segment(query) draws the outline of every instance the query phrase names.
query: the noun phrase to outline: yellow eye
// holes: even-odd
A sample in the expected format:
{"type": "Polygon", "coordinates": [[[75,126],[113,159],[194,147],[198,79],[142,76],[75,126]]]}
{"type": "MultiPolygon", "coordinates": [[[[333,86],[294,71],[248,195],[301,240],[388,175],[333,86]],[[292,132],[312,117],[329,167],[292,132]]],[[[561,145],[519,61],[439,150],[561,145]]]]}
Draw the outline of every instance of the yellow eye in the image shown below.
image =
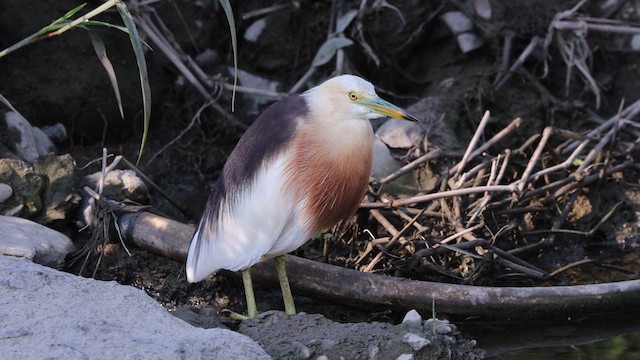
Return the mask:
{"type": "Polygon", "coordinates": [[[354,92],[352,91],[351,93],[350,91],[348,95],[350,99],[354,101],[358,99],[358,95],[354,92]]]}

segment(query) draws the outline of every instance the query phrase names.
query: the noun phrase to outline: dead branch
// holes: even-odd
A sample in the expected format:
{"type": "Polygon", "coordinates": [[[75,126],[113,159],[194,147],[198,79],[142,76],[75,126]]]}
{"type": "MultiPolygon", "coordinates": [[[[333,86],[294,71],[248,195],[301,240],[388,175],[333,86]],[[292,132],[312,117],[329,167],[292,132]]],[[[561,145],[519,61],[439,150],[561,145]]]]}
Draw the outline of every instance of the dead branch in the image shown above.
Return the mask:
{"type": "MultiPolygon", "coordinates": [[[[291,286],[296,293],[343,304],[374,309],[393,309],[402,310],[413,309],[429,313],[434,302],[438,312],[454,315],[518,319],[587,316],[591,314],[611,314],[627,312],[629,307],[640,301],[640,280],[590,285],[539,287],[482,287],[429,282],[370,274],[287,255],[287,268],[289,273],[296,275],[290,277],[291,286]]],[[[178,261],[185,260],[194,227],[147,213],[138,213],[121,216],[119,220],[126,239],[136,246],[178,261]]],[[[277,276],[271,262],[262,262],[252,267],[252,275],[256,283],[278,287],[277,276]]]]}

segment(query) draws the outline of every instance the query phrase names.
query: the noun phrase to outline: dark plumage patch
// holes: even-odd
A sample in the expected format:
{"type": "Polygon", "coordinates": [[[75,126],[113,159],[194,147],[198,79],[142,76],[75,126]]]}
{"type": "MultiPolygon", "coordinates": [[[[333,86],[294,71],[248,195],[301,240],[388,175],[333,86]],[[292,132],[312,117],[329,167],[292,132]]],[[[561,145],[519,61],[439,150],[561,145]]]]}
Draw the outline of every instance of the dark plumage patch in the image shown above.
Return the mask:
{"type": "MultiPolygon", "coordinates": [[[[242,188],[252,183],[256,174],[263,163],[271,157],[277,155],[279,151],[291,141],[295,135],[299,119],[307,115],[308,107],[304,98],[300,95],[293,95],[273,104],[262,113],[247,130],[241,138],[225,164],[221,175],[218,179],[209,197],[199,225],[199,230],[206,226],[215,226],[221,206],[224,202],[233,201],[233,197],[238,195],[242,188]]],[[[196,243],[195,255],[198,256],[201,241],[210,241],[214,239],[194,239],[196,243]]],[[[201,236],[206,232],[200,231],[201,236]]]]}

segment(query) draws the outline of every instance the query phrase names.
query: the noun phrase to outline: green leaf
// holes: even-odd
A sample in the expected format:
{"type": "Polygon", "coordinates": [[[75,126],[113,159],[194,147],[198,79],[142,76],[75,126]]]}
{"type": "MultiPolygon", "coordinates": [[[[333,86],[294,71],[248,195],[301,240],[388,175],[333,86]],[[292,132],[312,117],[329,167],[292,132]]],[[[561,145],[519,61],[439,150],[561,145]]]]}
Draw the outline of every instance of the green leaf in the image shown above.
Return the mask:
{"type": "Polygon", "coordinates": [[[115,71],[113,66],[107,55],[104,43],[98,34],[94,31],[88,30],[90,38],[97,56],[101,62],[106,71],[111,82],[112,87],[114,91],[118,105],[121,117],[124,119],[123,107],[117,79],[115,71]]]}
{"type": "Polygon", "coordinates": [[[66,19],[65,20],[70,18],[73,16],[88,4],[86,3],[84,3],[69,11],[64,15],[60,18],[62,19],[66,19]]]}
{"type": "Polygon", "coordinates": [[[134,52],[139,71],[142,92],[143,106],[143,133],[137,162],[138,164],[143,153],[145,144],[147,139],[151,114],[151,91],[149,82],[147,69],[142,42],[136,26],[132,17],[128,9],[124,3],[119,0],[116,5],[125,25],[128,30],[129,36],[134,52]]]}
{"type": "Polygon", "coordinates": [[[313,61],[312,66],[317,67],[325,64],[331,60],[335,55],[338,49],[344,48],[353,44],[352,40],[342,37],[336,37],[327,40],[320,48],[316,54],[313,61]]]}
{"type": "Polygon", "coordinates": [[[232,9],[229,0],[219,0],[220,3],[225,12],[226,17],[229,25],[232,43],[233,56],[234,62],[234,83],[232,95],[232,112],[236,111],[235,110],[235,103],[236,93],[237,79],[238,77],[237,72],[238,68],[237,53],[237,41],[236,28],[232,9]]]}
{"type": "Polygon", "coordinates": [[[28,45],[39,40],[42,36],[53,31],[55,31],[64,26],[68,23],[68,19],[79,11],[85,7],[86,3],[82,4],[71,10],[61,17],[55,20],[50,24],[42,28],[35,33],[25,38],[13,45],[1,51],[0,52],[0,58],[7,55],[12,52],[28,45]]]}

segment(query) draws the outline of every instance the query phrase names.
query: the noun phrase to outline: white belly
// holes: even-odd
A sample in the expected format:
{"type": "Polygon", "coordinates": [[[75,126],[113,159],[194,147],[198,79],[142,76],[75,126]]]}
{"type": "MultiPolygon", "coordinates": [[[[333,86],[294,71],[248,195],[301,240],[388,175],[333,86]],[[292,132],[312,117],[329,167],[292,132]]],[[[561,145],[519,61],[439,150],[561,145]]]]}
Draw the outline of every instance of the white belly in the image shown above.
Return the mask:
{"type": "Polygon", "coordinates": [[[233,203],[225,203],[219,214],[219,219],[213,221],[211,229],[204,234],[196,233],[191,244],[187,264],[188,278],[194,282],[203,279],[210,274],[220,269],[235,271],[247,268],[258,262],[263,257],[273,257],[293,251],[306,242],[312,234],[304,228],[299,220],[301,204],[296,203],[293,193],[286,194],[283,187],[287,156],[276,156],[276,158],[256,173],[256,180],[243,190],[233,203]],[[190,256],[195,253],[196,241],[202,234],[199,256],[190,256]],[[204,236],[208,237],[206,242],[204,236]]]}

